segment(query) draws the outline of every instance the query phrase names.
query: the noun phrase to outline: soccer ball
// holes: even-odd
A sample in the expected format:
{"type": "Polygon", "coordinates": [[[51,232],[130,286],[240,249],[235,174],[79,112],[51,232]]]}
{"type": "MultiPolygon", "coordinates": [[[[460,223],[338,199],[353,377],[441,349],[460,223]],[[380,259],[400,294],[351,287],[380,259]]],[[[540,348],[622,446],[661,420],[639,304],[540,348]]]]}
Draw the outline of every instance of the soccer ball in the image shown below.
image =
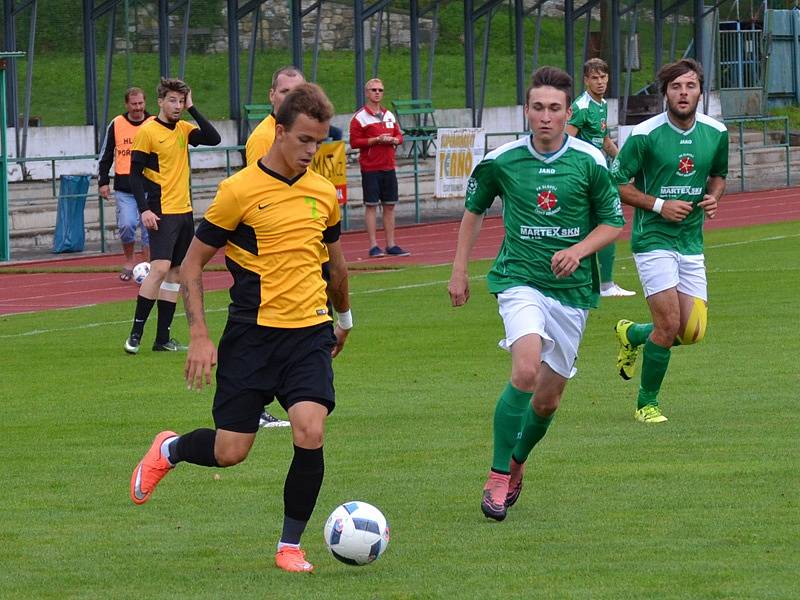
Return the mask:
{"type": "Polygon", "coordinates": [[[359,501],[350,501],[339,506],[332,512],[324,527],[324,538],[326,545],[333,556],[340,561],[348,565],[359,566],[368,564],[378,559],[386,549],[390,538],[389,526],[383,514],[375,507],[365,502],[359,501]]]}
{"type": "Polygon", "coordinates": [[[133,278],[137,285],[141,285],[144,280],[150,272],[150,262],[142,262],[135,265],[132,270],[133,278]]]}

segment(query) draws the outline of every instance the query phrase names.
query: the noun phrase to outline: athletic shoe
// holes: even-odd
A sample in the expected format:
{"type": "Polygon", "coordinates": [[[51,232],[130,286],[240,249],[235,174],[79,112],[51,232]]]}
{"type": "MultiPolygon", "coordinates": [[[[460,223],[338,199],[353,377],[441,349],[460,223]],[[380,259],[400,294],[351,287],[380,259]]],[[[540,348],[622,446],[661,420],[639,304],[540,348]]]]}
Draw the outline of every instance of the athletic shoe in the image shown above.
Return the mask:
{"type": "Polygon", "coordinates": [[[636,369],[636,361],[638,357],[639,348],[630,343],[627,336],[627,331],[634,322],[622,319],[617,322],[615,329],[615,333],[620,346],[616,363],[618,371],[621,377],[626,380],[630,380],[635,375],[636,369]]]}
{"type": "Polygon", "coordinates": [[[635,411],[634,416],[637,421],[644,423],[662,423],[668,420],[662,413],[658,405],[647,405],[635,411]]]}
{"type": "Polygon", "coordinates": [[[263,428],[286,427],[292,426],[289,421],[279,419],[272,415],[266,411],[264,411],[261,416],[259,422],[259,427],[263,428]]]}
{"type": "Polygon", "coordinates": [[[624,297],[635,296],[636,292],[631,290],[627,290],[619,286],[615,283],[612,283],[610,287],[605,290],[601,289],[600,293],[601,297],[624,297]]]}
{"type": "Polygon", "coordinates": [[[173,467],[161,453],[161,446],[166,439],[177,436],[177,433],[170,431],[161,431],[155,438],[146,454],[133,471],[130,484],[130,497],[135,504],[140,505],[148,501],[156,486],[173,467]]]}
{"type": "Polygon", "coordinates": [[[277,550],[275,557],[275,562],[276,566],[283,570],[291,572],[313,572],[314,566],[306,560],[303,550],[298,547],[285,546],[277,550]]]}
{"type": "Polygon", "coordinates": [[[369,257],[373,258],[377,257],[381,257],[385,255],[383,250],[378,246],[373,246],[369,251],[368,253],[369,257]]]}
{"type": "Polygon", "coordinates": [[[517,502],[523,486],[523,478],[525,466],[525,463],[517,463],[513,456],[510,462],[510,478],[508,492],[506,496],[505,503],[506,509],[512,506],[517,502]]]}
{"type": "Polygon", "coordinates": [[[124,349],[126,353],[131,354],[137,354],[139,350],[141,338],[140,334],[132,333],[126,340],[124,344],[124,349]]]}
{"type": "Polygon", "coordinates": [[[154,342],[152,349],[153,351],[164,352],[183,352],[188,350],[188,347],[183,345],[174,338],[170,338],[166,343],[162,343],[154,342]]]}
{"type": "Polygon", "coordinates": [[[507,512],[505,502],[508,495],[509,487],[510,475],[505,475],[490,471],[489,476],[483,490],[483,498],[481,504],[481,509],[486,517],[501,521],[505,519],[507,512]]]}
{"type": "Polygon", "coordinates": [[[386,255],[393,256],[409,256],[410,252],[404,249],[397,245],[391,247],[387,247],[385,251],[386,255]]]}

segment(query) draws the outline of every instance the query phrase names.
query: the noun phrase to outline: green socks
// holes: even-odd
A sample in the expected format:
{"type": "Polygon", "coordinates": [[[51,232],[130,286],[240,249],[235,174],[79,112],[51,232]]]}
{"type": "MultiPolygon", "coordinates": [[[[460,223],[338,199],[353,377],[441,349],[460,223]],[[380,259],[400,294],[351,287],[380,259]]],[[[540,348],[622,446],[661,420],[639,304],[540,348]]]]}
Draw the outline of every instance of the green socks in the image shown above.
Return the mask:
{"type": "Polygon", "coordinates": [[[599,263],[600,279],[601,283],[608,283],[613,281],[613,268],[615,257],[615,243],[611,243],[600,250],[597,253],[599,263]]]}
{"type": "Polygon", "coordinates": [[[496,405],[493,424],[494,438],[494,446],[492,466],[493,471],[508,474],[509,470],[510,458],[522,427],[524,415],[530,404],[532,393],[518,390],[509,382],[503,391],[496,405]]]}
{"type": "MultiPolygon", "coordinates": [[[[641,408],[647,405],[658,405],[657,397],[664,377],[668,367],[671,353],[670,349],[659,346],[648,339],[644,345],[643,360],[642,364],[641,381],[637,402],[637,408],[641,408]]],[[[629,331],[634,328],[632,326],[629,331]]]]}
{"type": "Polygon", "coordinates": [[[534,411],[533,407],[529,405],[525,418],[521,434],[513,450],[513,457],[519,463],[524,463],[527,459],[534,446],[544,437],[550,424],[554,417],[554,413],[547,417],[541,417],[534,411]]]}
{"type": "Polygon", "coordinates": [[[634,346],[639,346],[645,343],[648,339],[654,328],[653,323],[647,323],[643,324],[634,324],[629,327],[627,331],[627,337],[629,342],[634,346]]]}

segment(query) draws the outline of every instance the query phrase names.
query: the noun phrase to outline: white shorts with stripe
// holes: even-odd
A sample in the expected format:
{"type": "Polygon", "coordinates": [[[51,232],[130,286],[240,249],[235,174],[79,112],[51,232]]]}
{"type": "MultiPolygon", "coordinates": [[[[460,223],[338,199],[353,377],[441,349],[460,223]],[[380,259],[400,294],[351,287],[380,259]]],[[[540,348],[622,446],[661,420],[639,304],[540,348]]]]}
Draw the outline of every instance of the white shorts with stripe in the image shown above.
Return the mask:
{"type": "Polygon", "coordinates": [[[575,367],[579,347],[588,316],[588,310],[566,306],[554,299],[546,296],[534,288],[527,286],[516,286],[502,292],[497,296],[499,312],[504,324],[506,337],[499,342],[500,347],[509,351],[514,342],[525,335],[536,334],[542,338],[541,361],[547,363],[554,372],[568,379],[573,377],[577,371],[575,367]]]}
{"type": "Polygon", "coordinates": [[[677,252],[669,250],[655,250],[647,252],[633,254],[641,283],[646,297],[650,296],[662,291],[676,287],[678,292],[707,301],[707,284],[704,255],[683,255],[677,252]]]}

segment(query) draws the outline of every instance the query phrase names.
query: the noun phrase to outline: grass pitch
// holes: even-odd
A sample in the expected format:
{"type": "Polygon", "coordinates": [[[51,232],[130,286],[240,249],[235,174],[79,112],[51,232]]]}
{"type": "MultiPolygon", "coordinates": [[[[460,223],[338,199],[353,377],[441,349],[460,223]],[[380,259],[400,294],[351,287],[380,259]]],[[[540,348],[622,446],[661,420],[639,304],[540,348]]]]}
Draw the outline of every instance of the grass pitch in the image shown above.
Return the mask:
{"type": "MultiPolygon", "coordinates": [[[[615,374],[613,325],[618,318],[646,319],[643,297],[609,299],[590,317],[575,377],[548,435],[532,454],[522,497],[503,523],[488,522],[479,511],[480,492],[491,458],[491,414],[510,369],[509,356],[496,347],[502,325],[483,279],[488,262],[473,264],[472,298],[466,307],[451,309],[446,292],[449,266],[355,275],[351,282],[356,326],[342,355],[335,361],[338,404],[327,425],[325,483],[303,543],[318,572],[311,576],[287,574],[274,569],[272,559],[281,524],[283,480],[292,454],[288,430],[261,431],[251,455],[244,464],[222,471],[182,465],[166,478],[148,504],[137,508],[128,499],[129,474],[158,430],[210,426],[211,391],[190,394],[181,382],[182,356],[150,353],[155,323],[149,322],[140,356],[123,354],[132,302],[0,318],[0,351],[2,408],[0,518],[0,596],[7,598],[555,598],[796,598],[800,593],[798,410],[798,222],[708,233],[706,241],[710,288],[710,319],[707,337],[699,346],[676,348],[662,393],[666,425],[645,427],[633,420],[637,382],[624,382],[615,374]],[[356,569],[336,562],[326,551],[320,534],[327,515],[338,503],[361,498],[384,510],[393,535],[386,554],[374,565],[356,569]]],[[[619,244],[616,281],[625,287],[640,289],[626,244],[619,244]]],[[[216,337],[224,326],[226,293],[207,296],[208,320],[216,337]]],[[[176,317],[175,335],[187,340],[185,319],[176,317]]]]}

